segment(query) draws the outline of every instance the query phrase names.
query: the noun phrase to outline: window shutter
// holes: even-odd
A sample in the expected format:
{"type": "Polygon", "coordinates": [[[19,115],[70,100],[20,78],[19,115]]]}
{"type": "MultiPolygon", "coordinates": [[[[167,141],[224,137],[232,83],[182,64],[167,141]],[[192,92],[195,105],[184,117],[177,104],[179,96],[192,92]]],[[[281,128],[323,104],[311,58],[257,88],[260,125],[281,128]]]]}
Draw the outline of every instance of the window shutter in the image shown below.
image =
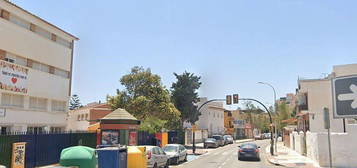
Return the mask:
{"type": "Polygon", "coordinates": [[[34,32],[35,32],[36,26],[35,24],[31,23],[30,26],[30,30],[34,32]]]}
{"type": "Polygon", "coordinates": [[[0,50],[0,60],[4,60],[6,56],[6,52],[2,50],[0,50]]]}
{"type": "Polygon", "coordinates": [[[29,59],[27,61],[27,67],[32,68],[33,61],[29,59]]]}
{"type": "Polygon", "coordinates": [[[4,10],[2,10],[1,13],[1,17],[7,20],[9,20],[10,13],[8,11],[4,10]]]}
{"type": "Polygon", "coordinates": [[[55,34],[51,34],[51,40],[56,41],[57,37],[55,34]]]}

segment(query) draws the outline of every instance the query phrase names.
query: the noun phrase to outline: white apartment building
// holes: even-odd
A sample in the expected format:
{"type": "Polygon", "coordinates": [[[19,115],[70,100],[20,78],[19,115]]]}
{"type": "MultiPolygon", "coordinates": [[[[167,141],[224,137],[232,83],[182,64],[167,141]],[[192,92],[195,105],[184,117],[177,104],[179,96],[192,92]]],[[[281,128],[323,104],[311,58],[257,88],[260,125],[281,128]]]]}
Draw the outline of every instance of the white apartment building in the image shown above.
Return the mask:
{"type": "MultiPolygon", "coordinates": [[[[199,119],[196,123],[199,129],[204,130],[208,130],[208,135],[211,136],[215,134],[224,134],[224,111],[223,102],[211,102],[203,106],[201,110],[200,109],[201,115],[200,114],[199,119]]],[[[198,107],[202,104],[207,101],[207,98],[200,98],[200,102],[198,102],[198,107]]]]}
{"type": "Polygon", "coordinates": [[[331,138],[331,144],[333,156],[332,160],[333,162],[333,167],[356,167],[357,161],[355,157],[357,154],[356,150],[357,146],[356,142],[357,138],[357,121],[354,119],[349,119],[333,118],[332,84],[332,79],[341,77],[357,75],[357,64],[349,64],[347,65],[338,65],[333,67],[333,71],[328,77],[321,79],[300,79],[298,82],[297,98],[298,120],[298,131],[290,135],[290,143],[293,149],[302,154],[303,154],[319,163],[321,167],[327,167],[329,164],[327,137],[327,131],[324,127],[324,121],[323,108],[328,108],[330,112],[331,138]]]}
{"type": "Polygon", "coordinates": [[[73,51],[74,41],[79,39],[74,36],[49,23],[37,16],[6,0],[0,0],[0,121],[1,133],[13,131],[56,131],[65,129],[69,97],[70,97],[72,73],[73,51]]]}

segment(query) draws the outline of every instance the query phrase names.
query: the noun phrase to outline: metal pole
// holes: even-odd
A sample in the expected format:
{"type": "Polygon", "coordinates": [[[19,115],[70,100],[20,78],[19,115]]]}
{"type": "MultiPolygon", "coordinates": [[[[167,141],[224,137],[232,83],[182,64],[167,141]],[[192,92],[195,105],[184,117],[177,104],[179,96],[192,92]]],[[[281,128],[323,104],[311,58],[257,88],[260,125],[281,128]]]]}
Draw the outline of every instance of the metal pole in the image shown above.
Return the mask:
{"type": "Polygon", "coordinates": [[[332,168],[332,158],[331,145],[330,130],[330,123],[329,110],[328,108],[324,108],[323,110],[324,114],[324,126],[326,130],[327,128],[328,132],[328,141],[329,157],[329,162],[330,166],[328,167],[332,168]]]}
{"type": "MultiPolygon", "coordinates": [[[[270,86],[273,90],[274,94],[274,112],[276,116],[278,116],[277,109],[276,97],[276,93],[275,89],[271,84],[264,82],[258,82],[258,84],[262,84],[270,86]]],[[[277,150],[278,137],[277,128],[278,125],[277,120],[278,120],[276,117],[275,122],[274,128],[275,134],[275,144],[274,149],[277,153],[277,150]]],[[[273,136],[273,134],[270,135],[273,136]]]]}
{"type": "Polygon", "coordinates": [[[332,158],[331,145],[330,132],[330,128],[328,128],[328,138],[329,152],[329,160],[330,168],[332,168],[332,158]]]}

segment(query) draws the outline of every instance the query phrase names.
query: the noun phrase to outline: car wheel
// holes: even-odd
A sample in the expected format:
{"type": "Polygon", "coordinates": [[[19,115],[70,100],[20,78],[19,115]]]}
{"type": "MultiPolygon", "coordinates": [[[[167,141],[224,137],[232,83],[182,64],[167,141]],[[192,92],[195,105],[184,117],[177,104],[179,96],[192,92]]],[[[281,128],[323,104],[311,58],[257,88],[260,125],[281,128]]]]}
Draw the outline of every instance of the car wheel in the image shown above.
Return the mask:
{"type": "Polygon", "coordinates": [[[187,153],[185,156],[184,162],[187,162],[187,153]]]}
{"type": "Polygon", "coordinates": [[[178,165],[180,162],[178,156],[175,161],[175,165],[178,165]]]}
{"type": "Polygon", "coordinates": [[[207,147],[207,145],[204,145],[205,150],[207,147]]]}
{"type": "Polygon", "coordinates": [[[239,158],[238,156],[238,160],[241,160],[240,156],[239,158]]]}
{"type": "Polygon", "coordinates": [[[164,168],[169,168],[170,162],[171,161],[167,160],[166,165],[165,164],[164,168]]]}

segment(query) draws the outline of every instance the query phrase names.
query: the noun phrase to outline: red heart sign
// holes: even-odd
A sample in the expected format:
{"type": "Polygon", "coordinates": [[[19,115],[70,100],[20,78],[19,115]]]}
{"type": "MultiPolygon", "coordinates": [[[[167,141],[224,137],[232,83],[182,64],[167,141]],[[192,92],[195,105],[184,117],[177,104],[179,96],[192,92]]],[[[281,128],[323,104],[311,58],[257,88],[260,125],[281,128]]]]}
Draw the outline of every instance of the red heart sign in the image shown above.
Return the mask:
{"type": "Polygon", "coordinates": [[[14,78],[11,78],[12,83],[15,84],[17,82],[17,78],[13,77],[14,78]]]}

